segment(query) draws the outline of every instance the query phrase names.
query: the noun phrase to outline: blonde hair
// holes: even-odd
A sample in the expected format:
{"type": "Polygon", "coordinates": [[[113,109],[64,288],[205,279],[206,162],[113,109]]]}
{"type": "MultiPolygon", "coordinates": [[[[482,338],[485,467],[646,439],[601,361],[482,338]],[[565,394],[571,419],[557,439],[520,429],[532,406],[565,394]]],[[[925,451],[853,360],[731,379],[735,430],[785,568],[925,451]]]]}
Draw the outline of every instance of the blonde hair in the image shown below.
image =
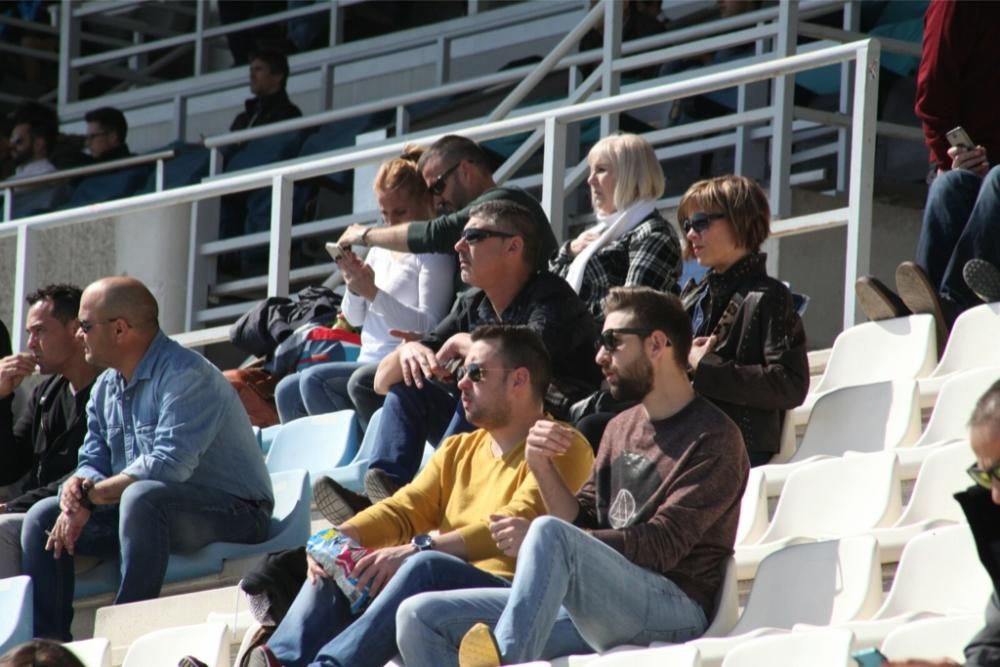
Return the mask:
{"type": "MultiPolygon", "coordinates": [[[[682,221],[699,211],[722,213],[732,226],[738,246],[756,253],[770,234],[770,212],[767,197],[759,185],[755,181],[742,176],[726,175],[696,182],[690,186],[681,199],[677,212],[677,221],[682,221]]],[[[684,259],[691,258],[691,251],[685,235],[684,259]]]]}
{"type": "Polygon", "coordinates": [[[407,144],[399,157],[387,160],[381,164],[373,182],[373,189],[377,192],[390,192],[402,189],[406,190],[412,198],[427,198],[431,196],[417,165],[424,150],[421,146],[414,144],[407,144]]]}
{"type": "Polygon", "coordinates": [[[592,166],[598,159],[605,158],[610,162],[615,174],[616,180],[614,195],[614,206],[620,212],[640,200],[658,200],[665,190],[665,176],[652,146],[640,136],[633,134],[617,134],[600,139],[591,149],[588,155],[588,164],[592,166]]]}

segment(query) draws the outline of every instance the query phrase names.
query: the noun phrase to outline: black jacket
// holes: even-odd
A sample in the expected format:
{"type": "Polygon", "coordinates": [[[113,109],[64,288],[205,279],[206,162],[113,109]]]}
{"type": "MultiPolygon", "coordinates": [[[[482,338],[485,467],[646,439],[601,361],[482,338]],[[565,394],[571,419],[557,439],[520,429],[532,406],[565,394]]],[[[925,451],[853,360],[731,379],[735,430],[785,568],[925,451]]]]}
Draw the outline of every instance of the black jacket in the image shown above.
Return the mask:
{"type": "MultiPolygon", "coordinates": [[[[27,473],[28,477],[23,494],[7,502],[7,512],[23,513],[37,501],[57,494],[59,483],[77,468],[79,450],[87,431],[86,406],[93,382],[73,397],[74,407],[69,414],[60,413],[63,402],[57,399],[70,383],[60,374],[46,379],[35,388],[24,411],[15,424],[0,433],[0,485],[13,484],[27,473]],[[63,424],[66,428],[57,428],[55,424],[63,424]]],[[[11,396],[0,403],[13,402],[11,396]]]]}
{"type": "Polygon", "coordinates": [[[245,100],[245,110],[239,113],[230,126],[230,132],[268,124],[302,116],[302,112],[289,98],[285,90],[281,90],[274,94],[254,97],[245,100]]]}
{"type": "Polygon", "coordinates": [[[738,424],[749,452],[775,452],[779,450],[783,412],[802,404],[808,391],[810,379],[804,327],[793,305],[791,293],[783,283],[768,276],[765,269],[766,254],[750,254],[721,275],[710,271],[700,284],[689,283],[681,294],[685,309],[693,318],[700,302],[703,316],[701,327],[696,325],[695,336],[717,335],[715,350],[704,356],[693,376],[694,389],[713,402],[738,424]]]}
{"type": "Polygon", "coordinates": [[[992,502],[990,491],[973,485],[965,491],[956,493],[954,497],[962,507],[975,540],[980,559],[993,583],[994,591],[985,613],[985,627],[970,642],[965,649],[966,667],[981,667],[1000,665],[1000,536],[1000,507],[992,502]]]}

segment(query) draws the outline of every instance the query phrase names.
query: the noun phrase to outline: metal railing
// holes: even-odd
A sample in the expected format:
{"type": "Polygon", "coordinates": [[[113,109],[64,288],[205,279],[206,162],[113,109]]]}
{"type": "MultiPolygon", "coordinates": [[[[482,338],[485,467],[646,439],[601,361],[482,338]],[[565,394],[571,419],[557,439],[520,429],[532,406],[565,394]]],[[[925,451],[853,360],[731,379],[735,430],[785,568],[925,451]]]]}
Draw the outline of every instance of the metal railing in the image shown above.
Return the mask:
{"type": "MultiPolygon", "coordinates": [[[[477,142],[539,130],[543,133],[542,205],[551,221],[562,222],[566,194],[567,160],[567,130],[571,124],[636,108],[762,81],[773,81],[809,69],[846,63],[854,64],[851,108],[848,206],[829,211],[775,220],[773,234],[779,237],[842,226],[847,226],[847,251],[843,321],[845,328],[857,321],[853,285],[857,276],[866,273],[869,266],[879,44],[876,40],[866,40],[746,66],[555,109],[540,111],[464,129],[463,133],[477,142]]],[[[236,174],[196,185],[22,219],[0,227],[0,236],[17,234],[13,326],[15,348],[22,346],[26,294],[37,285],[32,258],[38,232],[44,229],[205,200],[232,193],[267,187],[273,191],[267,284],[268,295],[289,294],[289,254],[292,235],[291,218],[293,188],[296,182],[375,163],[399,153],[405,142],[397,141],[378,146],[250,173],[236,174]]],[[[766,124],[787,133],[790,124],[775,121],[779,111],[772,108],[771,118],[749,117],[743,123],[766,124]]],[[[774,152],[780,148],[776,137],[771,137],[771,182],[781,181],[774,152]]],[[[191,272],[198,239],[191,237],[191,272]]],[[[425,135],[424,141],[432,141],[443,133],[425,135]]]]}

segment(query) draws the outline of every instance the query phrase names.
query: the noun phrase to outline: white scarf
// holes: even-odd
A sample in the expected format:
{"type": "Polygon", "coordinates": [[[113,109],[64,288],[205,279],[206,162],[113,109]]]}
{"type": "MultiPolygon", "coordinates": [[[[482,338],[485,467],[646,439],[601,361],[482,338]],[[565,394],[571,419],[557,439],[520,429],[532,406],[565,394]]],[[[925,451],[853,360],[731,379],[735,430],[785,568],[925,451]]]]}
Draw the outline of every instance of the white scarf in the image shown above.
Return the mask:
{"type": "Polygon", "coordinates": [[[565,279],[575,292],[579,293],[582,285],[585,268],[590,259],[604,246],[616,240],[631,231],[650,215],[655,209],[655,202],[651,200],[640,200],[622,212],[616,212],[609,215],[603,215],[597,212],[598,224],[585,231],[598,231],[602,234],[574,258],[565,279]]]}

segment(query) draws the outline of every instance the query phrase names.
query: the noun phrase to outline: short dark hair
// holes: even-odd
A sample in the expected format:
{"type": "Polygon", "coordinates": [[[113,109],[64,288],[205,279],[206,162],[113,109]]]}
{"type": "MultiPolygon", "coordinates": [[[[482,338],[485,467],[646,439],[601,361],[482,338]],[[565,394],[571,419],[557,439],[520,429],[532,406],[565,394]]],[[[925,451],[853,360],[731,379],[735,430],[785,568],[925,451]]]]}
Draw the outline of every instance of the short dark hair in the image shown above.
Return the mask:
{"type": "Polygon", "coordinates": [[[112,107],[103,107],[89,111],[85,115],[85,121],[96,123],[101,126],[104,131],[116,133],[120,143],[124,144],[126,140],[128,129],[127,121],[122,111],[112,107]]]}
{"type": "MultiPolygon", "coordinates": [[[[754,253],[759,252],[762,244],[770,234],[770,210],[766,194],[756,182],[746,177],[734,175],[724,175],[692,183],[681,199],[676,213],[678,221],[684,221],[699,210],[715,213],[722,213],[732,226],[737,245],[754,253]]],[[[693,258],[689,245],[686,241],[684,251],[685,259],[693,258]]]]}
{"type": "Polygon", "coordinates": [[[506,368],[511,369],[524,368],[528,370],[534,395],[541,401],[545,397],[552,375],[550,357],[540,336],[527,326],[498,324],[478,326],[471,334],[471,340],[475,342],[481,340],[498,342],[497,352],[506,368]]]}
{"type": "Polygon", "coordinates": [[[41,301],[50,301],[53,305],[53,316],[62,322],[66,323],[78,317],[82,292],[79,287],[69,284],[51,284],[30,294],[26,298],[27,303],[32,306],[41,301]]]}
{"type": "Polygon", "coordinates": [[[465,160],[480,165],[482,169],[489,170],[489,159],[485,151],[475,142],[465,137],[458,135],[445,135],[430,145],[421,157],[418,163],[418,168],[422,170],[428,160],[433,159],[448,159],[455,162],[465,160]]]}
{"type": "Polygon", "coordinates": [[[522,238],[524,247],[523,256],[524,261],[533,267],[537,266],[541,247],[535,221],[530,211],[522,205],[509,200],[499,199],[494,199],[479,204],[470,210],[470,217],[479,217],[502,230],[516,235],[522,238]]]}
{"type": "Polygon", "coordinates": [[[677,296],[645,287],[613,287],[605,298],[604,309],[605,314],[622,311],[630,311],[632,318],[631,327],[663,331],[674,347],[675,359],[681,368],[686,368],[693,337],[691,321],[677,296]]]}
{"type": "Polygon", "coordinates": [[[1000,379],[988,388],[986,392],[977,400],[969,424],[970,428],[975,428],[988,427],[992,429],[996,429],[1000,428],[1000,379]]]}
{"type": "Polygon", "coordinates": [[[261,48],[250,54],[249,61],[259,60],[268,65],[272,74],[278,74],[282,76],[281,88],[284,90],[286,86],[290,71],[287,56],[279,50],[272,48],[261,48]]]}
{"type": "Polygon", "coordinates": [[[57,113],[51,107],[35,102],[26,102],[18,107],[13,114],[13,126],[24,124],[29,125],[29,130],[33,138],[41,138],[45,143],[47,152],[51,153],[58,137],[59,123],[57,113]]]}
{"type": "Polygon", "coordinates": [[[0,666],[5,667],[83,667],[83,663],[74,653],[58,642],[45,639],[33,639],[18,645],[0,657],[0,666]]]}

